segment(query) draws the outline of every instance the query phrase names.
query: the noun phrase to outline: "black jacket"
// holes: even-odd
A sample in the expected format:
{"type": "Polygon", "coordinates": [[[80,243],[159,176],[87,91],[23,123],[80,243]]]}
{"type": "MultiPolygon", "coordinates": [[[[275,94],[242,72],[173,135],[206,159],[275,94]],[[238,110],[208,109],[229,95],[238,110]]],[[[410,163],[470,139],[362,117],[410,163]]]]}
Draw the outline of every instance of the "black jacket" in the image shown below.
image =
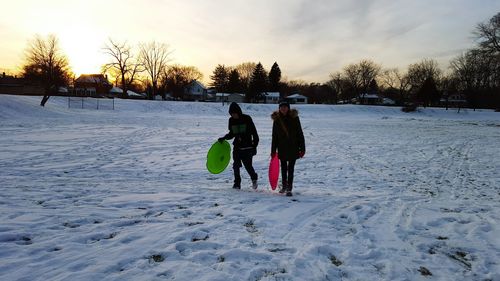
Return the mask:
{"type": "Polygon", "coordinates": [[[234,138],[233,145],[235,149],[240,149],[257,148],[259,141],[259,137],[255,126],[252,119],[249,115],[243,114],[241,109],[236,103],[232,103],[229,109],[229,113],[233,112],[238,113],[239,117],[238,119],[231,117],[229,118],[228,127],[229,133],[222,137],[227,140],[234,138]]]}
{"type": "Polygon", "coordinates": [[[290,160],[294,160],[299,158],[299,151],[305,152],[305,142],[300,120],[298,116],[298,111],[295,109],[290,109],[287,115],[283,116],[279,111],[275,111],[270,117],[274,120],[273,124],[271,153],[278,151],[279,159],[290,160]]]}

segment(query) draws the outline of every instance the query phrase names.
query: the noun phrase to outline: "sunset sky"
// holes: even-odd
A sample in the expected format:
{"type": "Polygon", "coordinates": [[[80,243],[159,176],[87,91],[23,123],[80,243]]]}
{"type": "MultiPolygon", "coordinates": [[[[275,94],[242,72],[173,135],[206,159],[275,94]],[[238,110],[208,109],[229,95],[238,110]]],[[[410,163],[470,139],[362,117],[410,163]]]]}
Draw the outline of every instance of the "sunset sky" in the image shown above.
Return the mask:
{"type": "Polygon", "coordinates": [[[403,68],[424,58],[434,58],[446,69],[449,60],[475,44],[472,32],[477,23],[487,21],[500,10],[500,0],[416,0],[412,1],[374,0],[320,0],[314,1],[292,0],[195,0],[93,1],[50,0],[44,1],[1,1],[0,23],[0,70],[12,72],[19,69],[27,43],[36,33],[44,36],[51,33],[58,37],[75,73],[99,73],[101,65],[109,60],[101,51],[108,38],[128,42],[132,45],[153,40],[169,44],[172,50],[172,63],[196,66],[204,73],[204,82],[209,82],[209,77],[217,64],[234,65],[247,61],[260,62],[269,70],[273,62],[277,61],[284,75],[290,79],[300,79],[312,82],[326,82],[330,73],[340,70],[346,65],[367,58],[388,67],[399,67],[403,68]]]}

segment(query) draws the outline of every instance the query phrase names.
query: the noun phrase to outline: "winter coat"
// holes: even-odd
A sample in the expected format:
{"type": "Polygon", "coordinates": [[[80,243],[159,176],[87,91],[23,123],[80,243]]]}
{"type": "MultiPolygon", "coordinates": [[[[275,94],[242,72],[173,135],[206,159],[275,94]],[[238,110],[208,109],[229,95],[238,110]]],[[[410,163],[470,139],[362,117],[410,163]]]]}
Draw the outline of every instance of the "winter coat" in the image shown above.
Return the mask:
{"type": "Polygon", "coordinates": [[[252,119],[249,115],[243,114],[241,109],[236,103],[232,103],[229,109],[229,113],[233,112],[238,113],[239,117],[238,119],[231,117],[229,118],[228,127],[229,133],[222,137],[227,140],[234,138],[233,145],[235,149],[242,149],[257,148],[259,141],[259,137],[255,126],[252,119]]]}
{"type": "Polygon", "coordinates": [[[272,113],[271,118],[273,119],[272,142],[271,152],[273,153],[277,151],[280,159],[285,160],[294,160],[299,158],[299,152],[305,152],[305,142],[300,120],[298,116],[298,111],[295,109],[290,109],[287,115],[283,116],[279,111],[279,110],[272,113]]]}

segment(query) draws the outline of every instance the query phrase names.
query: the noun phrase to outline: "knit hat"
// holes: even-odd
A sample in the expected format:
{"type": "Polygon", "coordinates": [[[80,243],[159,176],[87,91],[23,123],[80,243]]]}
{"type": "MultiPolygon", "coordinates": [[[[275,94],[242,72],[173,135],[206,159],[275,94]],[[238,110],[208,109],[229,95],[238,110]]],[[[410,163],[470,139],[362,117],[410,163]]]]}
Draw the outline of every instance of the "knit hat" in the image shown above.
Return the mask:
{"type": "Polygon", "coordinates": [[[286,101],[282,101],[279,103],[279,107],[285,106],[289,108],[290,108],[290,103],[286,101]]]}
{"type": "Polygon", "coordinates": [[[229,114],[236,113],[239,115],[242,115],[242,111],[240,107],[236,102],[232,102],[229,107],[229,114]]]}

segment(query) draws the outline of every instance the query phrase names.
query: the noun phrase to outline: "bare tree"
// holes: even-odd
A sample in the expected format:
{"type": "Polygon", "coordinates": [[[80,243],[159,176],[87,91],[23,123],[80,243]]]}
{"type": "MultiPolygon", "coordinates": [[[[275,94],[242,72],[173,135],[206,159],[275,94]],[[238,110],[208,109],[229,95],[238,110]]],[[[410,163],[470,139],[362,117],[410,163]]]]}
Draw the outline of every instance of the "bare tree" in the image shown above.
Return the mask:
{"type": "Polygon", "coordinates": [[[442,72],[438,65],[437,61],[430,59],[424,59],[418,63],[412,64],[408,67],[408,71],[407,75],[412,92],[416,92],[423,86],[424,82],[430,78],[439,83],[442,73],[442,72]]]}
{"type": "Polygon", "coordinates": [[[131,48],[126,42],[115,42],[110,38],[109,41],[103,49],[105,54],[109,55],[111,57],[111,61],[102,67],[103,72],[110,72],[116,76],[122,87],[123,92],[122,97],[127,99],[128,95],[127,92],[130,87],[134,82],[138,73],[144,71],[142,64],[134,59],[131,48]]]}
{"type": "MultiPolygon", "coordinates": [[[[239,74],[240,79],[245,89],[249,89],[251,79],[254,71],[257,64],[253,62],[245,62],[235,66],[235,68],[239,74]]],[[[227,71],[230,72],[230,71],[231,70],[227,71]]]]}
{"type": "Polygon", "coordinates": [[[410,87],[409,80],[406,73],[401,73],[398,68],[392,68],[386,69],[381,74],[380,78],[382,82],[386,87],[397,90],[399,94],[400,100],[403,104],[405,101],[405,93],[407,93],[410,87]]]}
{"type": "Polygon", "coordinates": [[[477,68],[479,61],[474,51],[469,51],[458,56],[451,60],[450,65],[453,74],[458,80],[459,88],[464,91],[475,88],[479,86],[477,82],[481,80],[477,78],[477,68]]]}
{"type": "Polygon", "coordinates": [[[308,84],[304,81],[300,80],[289,80],[288,77],[284,77],[281,82],[280,90],[281,98],[286,97],[292,94],[298,93],[302,92],[300,91],[302,87],[302,86],[308,84]]]}
{"type": "Polygon", "coordinates": [[[163,75],[162,82],[164,88],[172,93],[174,97],[178,98],[182,97],[183,91],[185,87],[195,80],[199,80],[203,78],[203,74],[199,70],[199,69],[193,66],[186,66],[175,64],[167,67],[163,75]]]}
{"type": "Polygon", "coordinates": [[[372,81],[376,79],[380,72],[381,68],[379,65],[370,60],[362,60],[359,64],[360,73],[361,77],[360,76],[362,90],[365,92],[368,90],[372,81]]]}
{"type": "MultiPolygon", "coordinates": [[[[445,102],[446,110],[448,110],[449,106],[450,96],[459,92],[458,88],[459,82],[459,80],[457,76],[453,73],[449,73],[449,74],[443,77],[441,82],[442,86],[443,93],[442,98],[445,102]]],[[[459,112],[460,110],[460,105],[458,111],[459,112]]]]}
{"type": "Polygon", "coordinates": [[[353,93],[348,96],[356,96],[360,94],[361,90],[361,81],[359,68],[357,64],[350,64],[345,67],[343,71],[344,75],[344,79],[349,86],[353,93]]]}
{"type": "Polygon", "coordinates": [[[24,62],[22,74],[26,79],[40,82],[43,85],[45,94],[40,104],[42,107],[47,102],[50,96],[58,92],[60,86],[68,85],[71,75],[71,74],[67,57],[63,54],[59,46],[58,38],[54,35],[49,35],[45,38],[37,35],[31,40],[25,52],[25,62],[24,62]]]}
{"type": "Polygon", "coordinates": [[[500,12],[499,12],[487,22],[478,24],[476,28],[475,34],[479,42],[479,48],[469,51],[475,53],[476,56],[482,57],[481,62],[482,66],[481,69],[487,71],[483,71],[484,76],[488,76],[488,87],[496,93],[498,103],[496,107],[500,107],[500,95],[498,90],[500,87],[500,12]]]}
{"type": "Polygon", "coordinates": [[[326,84],[336,92],[337,98],[339,98],[343,101],[346,99],[345,94],[345,80],[341,72],[338,72],[330,74],[330,79],[326,84]]]}
{"type": "Polygon", "coordinates": [[[379,65],[370,60],[363,60],[358,64],[350,64],[344,68],[344,77],[349,86],[360,101],[362,98],[367,92],[369,88],[372,81],[377,78],[381,68],[379,65]]]}
{"type": "MultiPolygon", "coordinates": [[[[167,64],[170,60],[169,57],[173,52],[169,50],[169,46],[166,44],[153,41],[152,42],[140,44],[140,60],[139,60],[144,67],[149,76],[148,78],[151,83],[151,94],[150,98],[152,99],[156,96],[156,91],[158,88],[158,84],[161,78],[165,71],[167,64]]],[[[166,99],[163,92],[163,99],[166,99]]]]}
{"type": "Polygon", "coordinates": [[[500,111],[500,11],[488,21],[483,23],[479,23],[473,33],[478,42],[477,47],[469,50],[453,59],[450,63],[453,75],[457,80],[457,87],[460,92],[464,93],[467,98],[469,105],[475,108],[476,106],[487,107],[494,107],[500,111]]]}
{"type": "Polygon", "coordinates": [[[474,33],[479,41],[479,44],[481,48],[488,51],[492,53],[500,54],[500,12],[499,12],[494,16],[487,22],[478,24],[474,33]]]}
{"type": "Polygon", "coordinates": [[[488,97],[488,93],[494,94],[496,91],[496,98],[499,98],[498,90],[500,87],[500,57],[496,56],[484,51],[483,49],[472,49],[453,59],[450,63],[453,77],[457,79],[457,87],[459,91],[465,94],[470,105],[475,108],[482,99],[483,106],[492,106],[492,102],[491,98],[496,99],[493,95],[488,97]]]}

